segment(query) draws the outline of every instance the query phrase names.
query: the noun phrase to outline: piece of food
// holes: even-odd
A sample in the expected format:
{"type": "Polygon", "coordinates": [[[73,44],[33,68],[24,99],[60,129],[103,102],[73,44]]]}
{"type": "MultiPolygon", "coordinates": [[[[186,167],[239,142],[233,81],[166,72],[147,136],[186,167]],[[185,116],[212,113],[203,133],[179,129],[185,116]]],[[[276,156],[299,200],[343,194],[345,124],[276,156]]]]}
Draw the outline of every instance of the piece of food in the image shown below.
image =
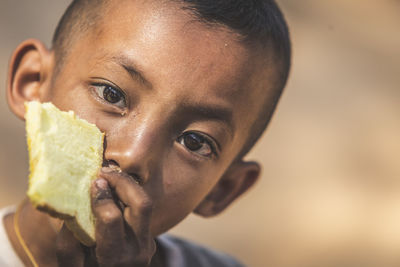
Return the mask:
{"type": "Polygon", "coordinates": [[[103,162],[103,143],[104,135],[96,126],[76,117],[72,111],[66,112],[60,111],[51,103],[41,103],[33,101],[25,104],[26,110],[25,116],[30,169],[28,196],[35,207],[54,216],[65,220],[67,226],[82,243],[88,246],[93,245],[95,241],[95,223],[91,208],[90,195],[90,187],[92,182],[97,176],[103,162]]]}

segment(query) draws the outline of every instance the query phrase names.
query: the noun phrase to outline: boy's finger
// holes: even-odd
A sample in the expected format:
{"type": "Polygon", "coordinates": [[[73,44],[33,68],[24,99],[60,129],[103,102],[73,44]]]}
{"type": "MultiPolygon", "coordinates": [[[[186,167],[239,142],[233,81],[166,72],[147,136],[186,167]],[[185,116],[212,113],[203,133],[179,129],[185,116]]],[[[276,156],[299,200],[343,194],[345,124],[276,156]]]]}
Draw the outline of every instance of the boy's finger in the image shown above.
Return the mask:
{"type": "Polygon", "coordinates": [[[138,236],[144,236],[148,239],[149,233],[149,228],[153,207],[153,205],[150,196],[145,191],[143,187],[134,181],[132,177],[123,172],[118,172],[108,168],[103,168],[100,174],[101,177],[107,180],[110,185],[115,191],[118,197],[127,207],[124,211],[124,217],[126,221],[134,230],[138,236]]]}
{"type": "Polygon", "coordinates": [[[96,221],[96,254],[98,258],[106,258],[109,256],[116,256],[119,248],[124,245],[125,238],[124,221],[122,217],[122,213],[114,201],[112,193],[107,181],[105,179],[99,178],[93,183],[92,190],[92,208],[96,221]]]}
{"type": "Polygon", "coordinates": [[[81,245],[78,240],[76,240],[71,231],[63,223],[63,226],[57,237],[56,244],[56,253],[58,264],[58,266],[62,267],[73,266],[82,267],[84,266],[85,258],[84,252],[81,245]]]}
{"type": "Polygon", "coordinates": [[[136,212],[137,210],[142,215],[147,215],[147,213],[151,214],[152,202],[150,197],[141,185],[140,185],[129,175],[123,172],[119,172],[114,170],[110,168],[104,167],[100,173],[100,177],[106,179],[110,187],[114,189],[119,199],[127,206],[131,207],[135,207],[136,212]]]}

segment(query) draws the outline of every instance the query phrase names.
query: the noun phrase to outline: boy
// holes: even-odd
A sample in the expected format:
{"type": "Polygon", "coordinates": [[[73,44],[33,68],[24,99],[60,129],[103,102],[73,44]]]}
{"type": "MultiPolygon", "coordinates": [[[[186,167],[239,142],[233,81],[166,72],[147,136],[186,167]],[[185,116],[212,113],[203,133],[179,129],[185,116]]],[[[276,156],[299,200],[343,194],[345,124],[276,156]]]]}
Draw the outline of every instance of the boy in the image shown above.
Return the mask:
{"type": "Polygon", "coordinates": [[[167,1],[111,0],[74,0],[56,28],[51,51],[37,40],[28,40],[19,45],[12,56],[7,86],[7,97],[10,108],[19,118],[24,119],[24,101],[53,102],[61,110],[74,110],[78,116],[98,126],[106,135],[103,169],[92,186],[92,209],[96,219],[96,247],[88,248],[80,244],[62,222],[36,210],[25,200],[15,212],[3,210],[4,231],[0,230],[0,265],[63,266],[241,266],[229,257],[162,234],[185,218],[191,211],[206,217],[217,215],[252,186],[259,176],[260,167],[257,163],[244,161],[243,157],[253,145],[267,125],[286,82],[290,64],[290,44],[286,23],[273,0],[258,1],[240,0],[171,0],[167,1]],[[122,207],[112,199],[115,193],[122,207]],[[113,171],[117,165],[123,172],[113,171]]]}

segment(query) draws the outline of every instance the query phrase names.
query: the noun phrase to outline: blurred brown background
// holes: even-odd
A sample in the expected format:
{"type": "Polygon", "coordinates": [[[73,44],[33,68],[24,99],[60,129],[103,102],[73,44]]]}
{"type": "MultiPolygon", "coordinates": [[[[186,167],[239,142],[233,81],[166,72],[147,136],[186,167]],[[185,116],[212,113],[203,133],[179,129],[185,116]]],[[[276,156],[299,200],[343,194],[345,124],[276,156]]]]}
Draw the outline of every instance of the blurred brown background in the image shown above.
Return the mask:
{"type": "MultiPolygon", "coordinates": [[[[291,27],[294,53],[292,75],[277,112],[267,132],[248,157],[264,164],[263,177],[256,187],[220,217],[208,220],[191,217],[172,231],[235,255],[249,266],[302,267],[321,266],[400,266],[400,28],[400,0],[301,0],[278,0],[291,27]]],[[[30,37],[38,38],[48,43],[58,20],[69,1],[35,0],[0,0],[0,81],[4,86],[9,56],[20,41],[30,37]]],[[[23,197],[27,182],[27,157],[24,135],[24,125],[11,114],[6,103],[3,85],[0,101],[0,207],[15,203],[23,197]]]]}

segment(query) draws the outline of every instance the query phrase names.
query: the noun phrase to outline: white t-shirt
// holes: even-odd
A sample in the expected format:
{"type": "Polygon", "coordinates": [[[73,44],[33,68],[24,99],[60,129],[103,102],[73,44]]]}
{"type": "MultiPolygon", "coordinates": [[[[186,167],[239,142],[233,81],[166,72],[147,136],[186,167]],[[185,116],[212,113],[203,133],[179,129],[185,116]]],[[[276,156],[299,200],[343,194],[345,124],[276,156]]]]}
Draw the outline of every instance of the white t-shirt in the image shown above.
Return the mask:
{"type": "Polygon", "coordinates": [[[5,227],[4,221],[4,217],[9,214],[15,212],[15,207],[9,207],[1,209],[0,210],[0,221],[1,219],[0,226],[0,266],[9,267],[7,266],[18,267],[24,267],[24,265],[20,259],[15,252],[8,238],[5,227]]]}
{"type": "MultiPolygon", "coordinates": [[[[166,267],[244,267],[231,257],[227,255],[184,240],[179,238],[173,237],[167,234],[157,237],[157,241],[160,247],[161,246],[166,258],[166,267]]],[[[9,240],[5,229],[4,220],[3,220],[6,215],[15,211],[15,207],[7,207],[0,210],[0,267],[24,267],[24,265],[15,252],[9,240]]]]}

